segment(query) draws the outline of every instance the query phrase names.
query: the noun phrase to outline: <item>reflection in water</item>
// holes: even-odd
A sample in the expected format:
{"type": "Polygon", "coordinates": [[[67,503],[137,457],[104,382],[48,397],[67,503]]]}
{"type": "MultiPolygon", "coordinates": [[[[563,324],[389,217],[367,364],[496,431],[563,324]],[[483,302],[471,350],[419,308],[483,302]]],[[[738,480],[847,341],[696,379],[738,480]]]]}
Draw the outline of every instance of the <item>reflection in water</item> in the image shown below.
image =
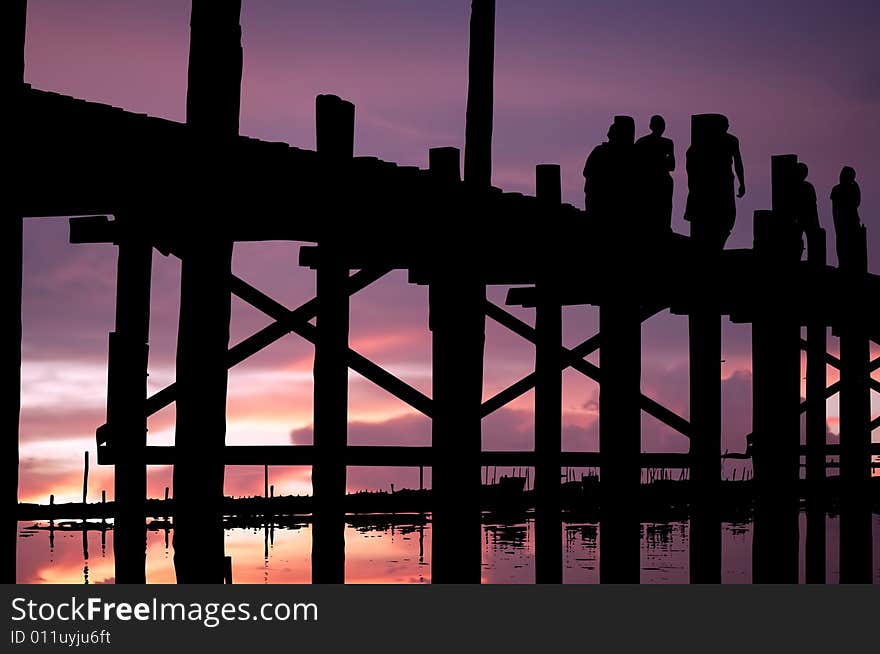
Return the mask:
{"type": "MultiPolygon", "coordinates": [[[[430,516],[417,515],[393,515],[389,516],[350,516],[346,529],[346,582],[351,583],[430,583],[431,537],[430,516]]],[[[101,522],[47,523],[19,523],[18,583],[113,583],[113,529],[102,529],[101,522]]],[[[235,527],[226,529],[226,553],[232,556],[235,583],[310,583],[311,574],[311,528],[308,522],[293,518],[277,518],[273,524],[255,527],[235,527]]],[[[488,583],[534,583],[534,520],[530,514],[506,520],[486,515],[483,528],[483,582],[488,583]]],[[[688,583],[688,521],[641,524],[642,583],[688,583]]],[[[598,583],[601,534],[597,523],[563,523],[564,582],[569,583],[598,583]]],[[[727,523],[722,524],[722,582],[727,583],[747,583],[751,582],[752,528],[749,522],[727,523]]],[[[154,520],[147,532],[147,583],[175,583],[172,553],[169,547],[171,523],[154,520]]],[[[831,515],[827,520],[828,582],[838,581],[839,519],[831,515]]],[[[880,582],[880,515],[873,515],[875,583],[880,582]]],[[[801,544],[805,534],[805,518],[801,516],[801,544]]],[[[805,570],[801,546],[801,581],[805,570]]]]}

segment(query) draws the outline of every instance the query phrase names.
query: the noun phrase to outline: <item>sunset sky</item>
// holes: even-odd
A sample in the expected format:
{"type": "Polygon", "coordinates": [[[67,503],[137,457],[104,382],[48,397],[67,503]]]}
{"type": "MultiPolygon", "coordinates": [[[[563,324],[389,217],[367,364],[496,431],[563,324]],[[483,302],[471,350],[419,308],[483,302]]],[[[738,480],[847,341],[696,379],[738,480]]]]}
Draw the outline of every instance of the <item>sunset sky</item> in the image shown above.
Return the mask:
{"type": "MultiPolygon", "coordinates": [[[[534,193],[534,164],[561,163],[565,201],[583,207],[581,171],[587,152],[604,138],[613,114],[633,114],[640,134],[654,112],[665,115],[678,160],[673,228],[684,234],[684,157],[691,113],[725,112],[742,144],[748,188],[729,247],[750,245],[752,211],[769,206],[769,161],[772,154],[795,153],[810,166],[823,225],[833,235],[828,196],[842,165],[855,167],[862,190],[862,220],[868,225],[872,272],[880,272],[876,214],[880,205],[880,47],[880,4],[870,0],[827,2],[680,0],[498,0],[493,184],[507,190],[534,193]]],[[[314,97],[334,92],[357,104],[355,153],[426,168],[429,147],[464,145],[469,4],[468,0],[244,0],[242,17],[244,56],[241,134],[314,148],[314,97]]],[[[20,500],[77,499],[84,449],[94,450],[94,431],[105,419],[107,333],[113,329],[116,249],[109,245],[69,245],[66,219],[32,219],[25,226],[20,500]]],[[[175,120],[184,120],[190,3],[183,0],[29,0],[25,80],[34,86],[175,120]]],[[[292,335],[230,372],[228,443],[281,444],[310,442],[312,347],[292,335]]],[[[406,284],[406,274],[399,271],[352,299],[352,346],[429,395],[431,386],[426,288],[406,284]]],[[[350,442],[358,444],[429,444],[430,422],[355,374],[350,375],[350,442]]],[[[643,391],[687,417],[687,319],[661,315],[644,325],[643,391]]],[[[236,245],[235,272],[291,307],[311,298],[314,274],[297,266],[297,243],[236,245]]],[[[174,380],[180,262],[155,254],[149,386],[153,392],[174,380]]],[[[724,447],[741,451],[751,423],[750,328],[724,325],[724,447]]],[[[492,395],[533,369],[534,349],[490,322],[486,350],[485,395],[492,395]]],[[[565,449],[596,449],[598,386],[567,372],[564,397],[565,449]]],[[[533,445],[531,393],[484,421],[484,446],[494,449],[527,449],[533,445]]],[[[349,489],[417,484],[417,470],[352,469],[349,489]]],[[[571,346],[592,335],[598,323],[594,308],[567,309],[564,340],[571,346]]],[[[686,441],[647,417],[643,419],[644,449],[684,451],[686,441]]],[[[233,300],[233,344],[268,323],[268,318],[233,300]]],[[[262,474],[255,469],[228,469],[228,494],[262,493],[262,474]]],[[[273,470],[276,495],[309,491],[309,469],[273,470]]],[[[150,444],[173,443],[173,406],[150,419],[150,444]]],[[[101,467],[92,473],[92,497],[105,488],[112,499],[112,471],[101,467]]],[[[158,496],[171,481],[168,469],[151,471],[151,495],[158,496]]],[[[836,400],[831,400],[829,429],[836,431],[836,400]]],[[[492,288],[489,296],[502,303],[506,289],[492,288]]],[[[829,236],[829,259],[834,262],[833,236],[829,236]]]]}

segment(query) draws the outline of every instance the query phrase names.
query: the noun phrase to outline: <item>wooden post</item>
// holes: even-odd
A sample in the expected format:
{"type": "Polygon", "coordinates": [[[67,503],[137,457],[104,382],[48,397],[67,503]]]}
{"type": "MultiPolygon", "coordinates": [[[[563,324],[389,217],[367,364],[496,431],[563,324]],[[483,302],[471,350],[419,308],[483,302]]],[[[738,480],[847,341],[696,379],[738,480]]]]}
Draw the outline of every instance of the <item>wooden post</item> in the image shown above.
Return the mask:
{"type": "Polygon", "coordinates": [[[84,506],[87,502],[88,481],[89,471],[89,452],[85,450],[84,455],[84,468],[83,475],[82,498],[82,503],[84,506]]]}
{"type": "MultiPolygon", "coordinates": [[[[344,520],[344,504],[346,485],[345,453],[347,442],[349,299],[347,288],[349,269],[343,258],[339,243],[332,239],[321,241],[321,258],[316,271],[318,307],[316,321],[318,336],[315,348],[314,371],[314,437],[315,459],[312,471],[314,512],[312,555],[312,583],[344,583],[345,563],[344,520]]],[[[316,118],[318,153],[328,170],[345,165],[353,157],[354,105],[335,96],[321,95],[316,100],[316,118]]]]}
{"type": "MultiPolygon", "coordinates": [[[[536,309],[535,459],[535,482],[536,504],[535,531],[535,562],[537,583],[563,583],[562,528],[560,500],[562,433],[562,369],[560,354],[562,346],[562,306],[557,293],[558,279],[549,273],[537,283],[538,299],[536,309]]],[[[555,165],[543,165],[536,168],[537,197],[550,212],[561,203],[560,168],[555,165]]]]}
{"type": "MultiPolygon", "coordinates": [[[[825,318],[818,306],[809,313],[807,329],[806,378],[806,433],[807,531],[805,544],[806,572],[805,578],[807,583],[825,584],[826,554],[826,522],[824,491],[826,472],[826,458],[825,454],[827,421],[825,391],[827,376],[826,372],[827,330],[825,318]]],[[[823,278],[826,261],[826,234],[822,228],[815,233],[808,235],[808,259],[811,276],[818,282],[823,278]]]]}
{"type": "MultiPolygon", "coordinates": [[[[433,340],[432,363],[433,402],[432,442],[434,465],[432,470],[433,526],[433,548],[432,581],[436,583],[479,583],[481,579],[481,520],[480,493],[481,409],[485,328],[485,285],[478,279],[476,263],[466,243],[465,254],[451,271],[448,266],[437,267],[429,289],[430,323],[433,340]]],[[[477,198],[491,186],[494,66],[495,0],[473,0],[470,29],[469,75],[466,126],[464,180],[477,198]]]]}
{"type": "MultiPolygon", "coordinates": [[[[0,354],[0,365],[7,388],[1,408],[3,441],[0,458],[3,462],[2,510],[4,527],[0,555],[2,559],[1,583],[16,583],[18,530],[17,525],[18,504],[21,353],[22,238],[22,218],[14,191],[15,185],[11,173],[7,172],[9,192],[4,194],[4,207],[0,215],[0,241],[3,245],[3,255],[0,259],[0,276],[4,301],[9,313],[9,330],[0,354]]],[[[12,117],[9,124],[16,124],[19,116],[18,99],[23,88],[27,0],[9,0],[4,2],[0,14],[3,33],[2,40],[2,78],[0,84],[7,110],[11,109],[12,117]]],[[[18,132],[15,128],[9,130],[10,150],[15,157],[20,146],[18,132]]],[[[14,169],[14,160],[7,154],[6,165],[14,169]]]]}
{"type": "Polygon", "coordinates": [[[469,78],[467,106],[465,159],[464,169],[466,182],[480,188],[487,188],[491,185],[494,82],[495,0],[473,0],[470,27],[469,78]]]}
{"type": "MultiPolygon", "coordinates": [[[[434,455],[432,470],[432,526],[433,534],[432,583],[479,583],[481,560],[480,540],[481,526],[479,455],[481,448],[481,432],[479,408],[482,390],[482,353],[484,333],[484,288],[466,278],[466,270],[436,271],[429,288],[430,326],[432,333],[432,373],[433,395],[432,448],[434,455]]],[[[430,151],[430,171],[434,179],[443,184],[453,185],[461,182],[459,151],[454,148],[437,148],[430,151]]]]}
{"type": "MultiPolygon", "coordinates": [[[[689,544],[690,582],[695,583],[721,583],[721,522],[719,513],[721,448],[721,318],[715,297],[717,290],[720,240],[717,235],[717,228],[712,226],[715,216],[694,216],[690,222],[692,244],[699,274],[698,288],[709,288],[708,293],[701,295],[689,317],[689,379],[691,442],[691,506],[689,544]]],[[[695,149],[708,147],[700,140],[710,129],[706,123],[716,120],[712,115],[697,115],[692,117],[692,138],[695,149]]]]}
{"type": "Polygon", "coordinates": [[[641,337],[639,307],[622,291],[619,299],[609,297],[600,307],[600,331],[602,335],[602,346],[600,351],[601,375],[599,427],[601,460],[600,565],[600,583],[638,583],[640,578],[640,550],[639,519],[636,506],[641,476],[640,461],[641,440],[640,427],[640,365],[641,337]]]}
{"type": "Polygon", "coordinates": [[[799,504],[798,487],[800,468],[800,327],[791,302],[794,268],[800,257],[799,234],[790,214],[791,188],[796,161],[794,156],[773,157],[773,211],[755,212],[754,231],[755,254],[764,286],[758,300],[752,326],[753,390],[753,458],[757,496],[756,501],[753,543],[753,579],[755,583],[798,583],[799,504]]]}
{"type": "Polygon", "coordinates": [[[480,479],[482,369],[485,332],[485,287],[451,270],[446,276],[430,285],[430,320],[433,339],[432,364],[433,401],[432,444],[434,459],[432,471],[433,534],[432,583],[479,583],[481,578],[481,528],[480,479]]]}
{"type": "Polygon", "coordinates": [[[116,217],[119,231],[118,243],[116,308],[115,331],[110,334],[108,366],[108,395],[107,410],[108,442],[106,447],[113,453],[115,464],[114,484],[115,512],[113,547],[116,583],[145,584],[146,543],[145,504],[147,489],[147,474],[145,460],[147,433],[145,402],[147,394],[148,342],[149,337],[152,246],[138,228],[139,221],[129,214],[116,217]]]}
{"type": "Polygon", "coordinates": [[[864,304],[867,293],[864,282],[867,271],[866,231],[863,225],[857,233],[858,240],[848,251],[858,254],[853,261],[841,261],[845,289],[840,289],[848,299],[839,327],[841,368],[840,409],[840,478],[841,484],[840,579],[841,583],[872,583],[872,564],[871,503],[870,498],[871,462],[870,445],[871,441],[870,374],[869,370],[870,348],[864,304]]]}
{"type": "Polygon", "coordinates": [[[183,235],[180,313],[177,356],[177,419],[175,443],[174,491],[175,507],[174,560],[178,583],[222,583],[224,579],[224,538],[222,522],[226,417],[227,363],[231,295],[229,289],[233,244],[225,225],[222,208],[223,199],[216,186],[223,183],[216,146],[235,137],[238,131],[242,62],[240,16],[241,0],[194,0],[192,9],[187,116],[187,123],[203,137],[202,170],[196,172],[204,189],[205,206],[197,209],[205,213],[193,216],[183,235]]]}

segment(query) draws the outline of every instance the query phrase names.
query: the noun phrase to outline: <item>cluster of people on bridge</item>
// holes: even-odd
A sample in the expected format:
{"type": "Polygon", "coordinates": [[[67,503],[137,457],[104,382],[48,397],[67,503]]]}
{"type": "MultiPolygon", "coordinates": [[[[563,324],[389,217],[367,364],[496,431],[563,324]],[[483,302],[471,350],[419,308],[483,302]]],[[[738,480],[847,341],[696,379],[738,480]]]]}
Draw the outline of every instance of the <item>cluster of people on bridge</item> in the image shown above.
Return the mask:
{"type": "MultiPolygon", "coordinates": [[[[665,135],[666,124],[663,117],[655,114],[650,121],[650,133],[635,140],[635,122],[630,116],[616,116],[609,129],[607,141],[594,148],[587,158],[583,172],[584,177],[585,207],[588,215],[609,230],[625,233],[634,227],[630,220],[620,220],[619,216],[638,216],[638,231],[644,238],[671,232],[674,181],[672,175],[676,167],[674,142],[665,135]]],[[[691,143],[686,154],[688,193],[684,219],[691,224],[691,237],[711,247],[723,249],[733,229],[736,218],[736,199],[746,195],[745,172],[738,138],[729,132],[729,119],[719,114],[706,114],[693,117],[691,143]]],[[[860,192],[854,169],[848,166],[841,171],[840,182],[831,193],[838,259],[842,264],[853,259],[861,225],[859,216],[860,192]]],[[[809,168],[798,162],[796,183],[793,194],[796,228],[809,244],[820,228],[816,191],[808,180],[809,168]]]]}

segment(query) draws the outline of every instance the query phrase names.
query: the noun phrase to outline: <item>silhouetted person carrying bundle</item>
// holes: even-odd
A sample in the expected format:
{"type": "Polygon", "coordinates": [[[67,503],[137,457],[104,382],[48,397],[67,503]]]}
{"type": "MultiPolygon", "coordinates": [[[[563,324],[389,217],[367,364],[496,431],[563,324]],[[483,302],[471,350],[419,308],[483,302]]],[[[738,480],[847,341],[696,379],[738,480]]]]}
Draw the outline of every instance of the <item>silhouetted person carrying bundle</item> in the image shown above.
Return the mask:
{"type": "Polygon", "coordinates": [[[725,116],[716,113],[692,116],[692,144],[687,152],[688,196],[685,219],[691,222],[691,236],[712,247],[722,250],[734,227],[736,216],[736,199],[745,195],[744,169],[738,139],[728,132],[729,122],[725,116]],[[734,193],[734,172],[739,183],[738,191],[734,193]]]}
{"type": "Polygon", "coordinates": [[[638,191],[639,210],[644,230],[653,233],[671,232],[673,181],[670,173],[675,170],[674,144],[672,140],[663,136],[666,126],[663,116],[656,115],[651,118],[650,125],[651,133],[636,140],[635,148],[640,184],[638,191]]]}
{"type": "Polygon", "coordinates": [[[803,163],[798,163],[796,168],[797,172],[797,178],[795,216],[800,233],[806,237],[807,247],[813,247],[816,242],[816,235],[820,229],[817,205],[817,196],[814,186],[807,179],[809,172],[808,166],[803,163]]]}
{"type": "Polygon", "coordinates": [[[856,181],[856,172],[852,167],[846,166],[840,172],[840,183],[833,188],[831,195],[833,219],[836,237],[836,248],[839,267],[844,268],[850,268],[857,264],[861,257],[859,249],[861,221],[858,210],[860,205],[860,189],[856,181]]]}
{"type": "Polygon", "coordinates": [[[622,228],[627,221],[616,218],[629,214],[633,207],[631,183],[633,175],[633,150],[635,126],[632,117],[616,116],[608,132],[608,141],[597,146],[587,158],[583,172],[585,180],[585,206],[588,217],[599,221],[603,228],[622,228]]]}

